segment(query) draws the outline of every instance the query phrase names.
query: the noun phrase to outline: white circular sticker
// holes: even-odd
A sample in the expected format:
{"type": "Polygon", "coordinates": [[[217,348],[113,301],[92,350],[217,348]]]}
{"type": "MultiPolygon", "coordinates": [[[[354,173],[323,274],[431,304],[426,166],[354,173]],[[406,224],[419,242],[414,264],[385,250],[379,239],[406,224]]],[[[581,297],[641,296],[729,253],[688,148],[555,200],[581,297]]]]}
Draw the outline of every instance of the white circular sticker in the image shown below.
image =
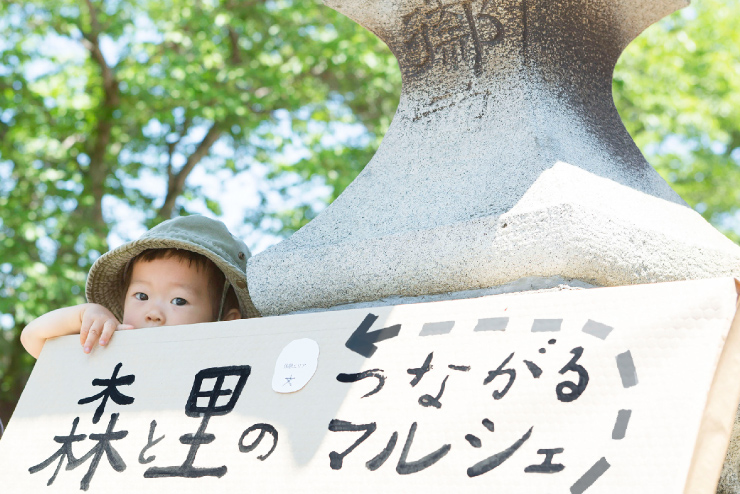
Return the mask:
{"type": "Polygon", "coordinates": [[[282,350],[276,362],[272,383],[273,390],[279,393],[290,393],[295,392],[303,388],[310,380],[313,376],[318,366],[319,346],[314,340],[305,338],[292,341],[282,350]]]}

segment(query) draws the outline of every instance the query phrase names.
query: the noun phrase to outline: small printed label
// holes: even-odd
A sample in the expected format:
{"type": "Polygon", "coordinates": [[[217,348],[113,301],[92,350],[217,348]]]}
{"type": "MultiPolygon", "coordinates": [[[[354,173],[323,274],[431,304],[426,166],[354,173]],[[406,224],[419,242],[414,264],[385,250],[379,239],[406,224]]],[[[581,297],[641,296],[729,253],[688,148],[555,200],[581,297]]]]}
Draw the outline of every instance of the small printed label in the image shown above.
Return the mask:
{"type": "Polygon", "coordinates": [[[292,341],[283,348],[275,364],[275,370],[272,382],[272,387],[275,392],[282,393],[290,393],[298,391],[304,387],[310,380],[313,376],[317,368],[319,353],[319,347],[316,341],[305,338],[292,341]]]}

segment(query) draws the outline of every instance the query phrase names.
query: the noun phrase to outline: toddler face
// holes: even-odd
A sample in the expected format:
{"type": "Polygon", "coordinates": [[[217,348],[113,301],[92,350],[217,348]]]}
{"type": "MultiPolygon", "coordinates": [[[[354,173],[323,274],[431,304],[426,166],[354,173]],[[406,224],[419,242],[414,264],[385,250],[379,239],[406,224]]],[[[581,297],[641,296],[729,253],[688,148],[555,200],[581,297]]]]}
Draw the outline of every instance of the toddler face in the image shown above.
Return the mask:
{"type": "Polygon", "coordinates": [[[206,271],[178,258],[173,257],[148,261],[138,261],[133,264],[130,283],[125,296],[124,303],[123,324],[129,324],[136,328],[191,324],[213,321],[214,308],[208,292],[208,277],[206,271]]]}

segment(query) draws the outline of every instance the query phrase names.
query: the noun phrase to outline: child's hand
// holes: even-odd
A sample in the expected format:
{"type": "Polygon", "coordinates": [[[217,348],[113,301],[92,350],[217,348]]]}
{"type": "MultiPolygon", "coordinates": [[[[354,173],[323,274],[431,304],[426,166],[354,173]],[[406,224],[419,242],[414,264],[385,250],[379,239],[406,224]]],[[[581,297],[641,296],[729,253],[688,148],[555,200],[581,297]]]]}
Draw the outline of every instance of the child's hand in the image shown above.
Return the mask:
{"type": "Polygon", "coordinates": [[[84,353],[90,353],[96,342],[101,346],[105,346],[110,340],[114,332],[118,330],[133,329],[133,326],[121,324],[111,312],[103,306],[98,304],[86,304],[81,316],[80,339],[84,353]]]}

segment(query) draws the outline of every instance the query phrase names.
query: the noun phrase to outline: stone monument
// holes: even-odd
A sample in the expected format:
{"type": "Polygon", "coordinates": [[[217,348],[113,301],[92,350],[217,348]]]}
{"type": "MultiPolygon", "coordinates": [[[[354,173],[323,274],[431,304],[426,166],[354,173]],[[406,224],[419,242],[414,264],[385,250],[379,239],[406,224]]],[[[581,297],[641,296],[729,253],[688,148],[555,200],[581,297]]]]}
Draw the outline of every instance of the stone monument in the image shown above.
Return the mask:
{"type": "Polygon", "coordinates": [[[249,260],[249,287],[255,304],[264,316],[397,297],[409,297],[484,289],[519,290],[523,279],[530,288],[547,288],[557,285],[612,286],[725,276],[740,272],[740,248],[723,236],[687,205],[648,164],[625,129],[612,101],[612,72],[623,49],[646,27],[686,4],[686,0],[324,0],[329,5],[378,35],[397,57],[404,79],[398,111],[376,155],[346,191],[312,222],[281,243],[249,260]]]}
{"type": "MultiPolygon", "coordinates": [[[[374,158],[339,198],[318,217],[287,240],[249,260],[249,284],[254,303],[264,316],[361,302],[382,303],[389,297],[393,304],[429,295],[452,298],[557,286],[613,286],[726,276],[740,274],[740,250],[685,204],[645,160],[621,122],[612,100],[612,73],[626,45],[653,23],[689,3],[683,0],[323,0],[380,37],[397,57],[403,77],[402,95],[395,118],[374,158]]],[[[737,422],[719,492],[740,492],[737,470],[740,430],[737,422]]]]}

